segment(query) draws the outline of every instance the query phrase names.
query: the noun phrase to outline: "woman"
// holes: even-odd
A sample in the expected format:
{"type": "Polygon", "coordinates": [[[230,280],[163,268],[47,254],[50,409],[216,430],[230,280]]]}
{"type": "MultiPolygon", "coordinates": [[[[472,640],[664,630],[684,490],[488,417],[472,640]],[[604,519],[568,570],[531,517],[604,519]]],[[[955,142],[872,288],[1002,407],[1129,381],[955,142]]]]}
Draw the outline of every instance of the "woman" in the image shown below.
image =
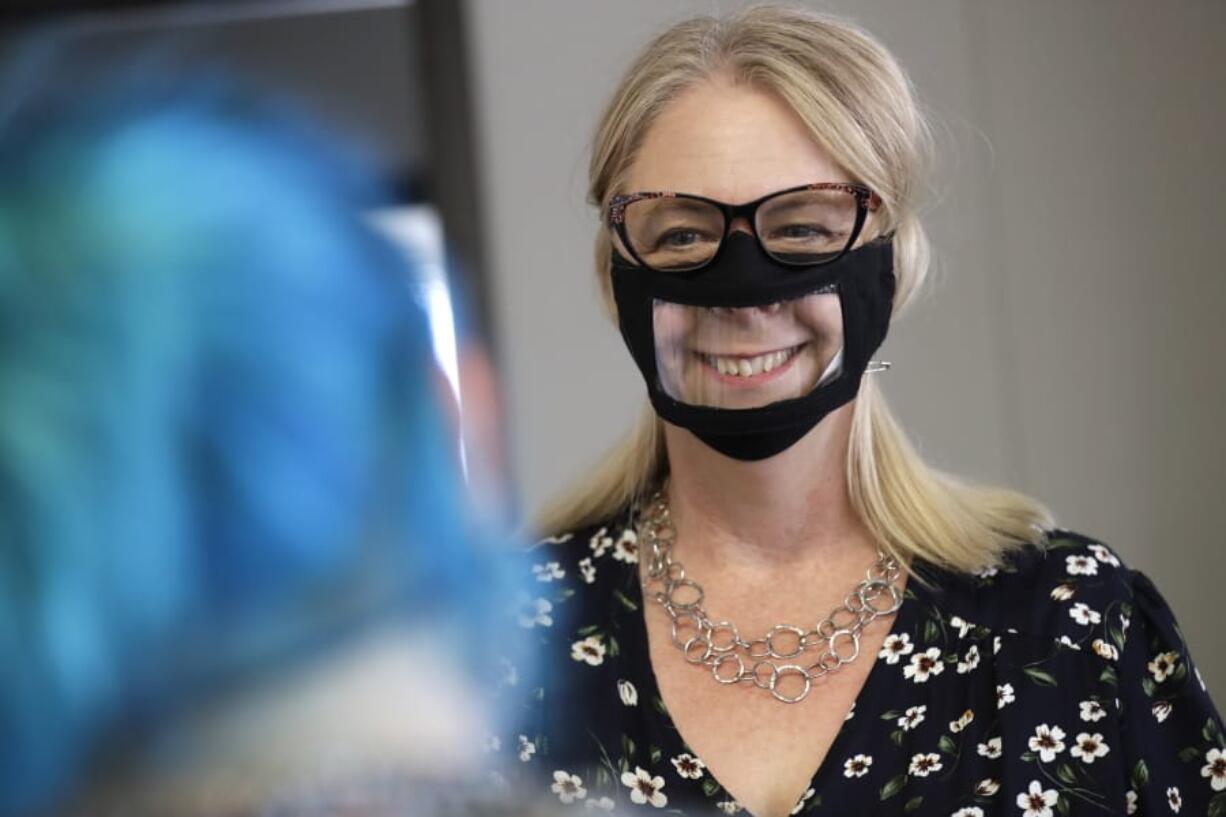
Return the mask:
{"type": "Polygon", "coordinates": [[[552,514],[537,553],[538,594],[519,615],[552,658],[514,744],[522,769],[540,792],[598,808],[677,808],[684,812],[845,813],[856,807],[915,815],[1194,813],[1226,808],[1226,763],[1220,718],[1205,692],[1166,604],[1148,581],[1099,542],[1054,528],[1042,506],[1014,493],[963,486],[923,465],[893,422],[872,379],[885,365],[872,361],[893,313],[906,305],[924,279],[928,246],[914,209],[926,133],[906,77],[882,46],[844,22],[770,7],[678,24],[651,43],[623,79],[601,121],[592,154],[590,195],[606,221],[596,245],[598,280],[647,387],[654,412],[597,476],[552,514]]]}

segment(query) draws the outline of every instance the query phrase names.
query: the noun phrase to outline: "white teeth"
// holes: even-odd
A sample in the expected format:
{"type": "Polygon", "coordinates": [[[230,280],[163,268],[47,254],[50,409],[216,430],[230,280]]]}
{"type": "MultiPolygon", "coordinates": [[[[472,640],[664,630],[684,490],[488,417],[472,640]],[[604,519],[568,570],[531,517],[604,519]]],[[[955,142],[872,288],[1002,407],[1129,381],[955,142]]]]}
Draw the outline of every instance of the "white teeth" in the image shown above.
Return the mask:
{"type": "Polygon", "coordinates": [[[706,358],[709,364],[715,368],[720,374],[747,377],[772,371],[787,362],[794,353],[794,349],[789,349],[749,358],[725,357],[711,355],[706,358]]]}

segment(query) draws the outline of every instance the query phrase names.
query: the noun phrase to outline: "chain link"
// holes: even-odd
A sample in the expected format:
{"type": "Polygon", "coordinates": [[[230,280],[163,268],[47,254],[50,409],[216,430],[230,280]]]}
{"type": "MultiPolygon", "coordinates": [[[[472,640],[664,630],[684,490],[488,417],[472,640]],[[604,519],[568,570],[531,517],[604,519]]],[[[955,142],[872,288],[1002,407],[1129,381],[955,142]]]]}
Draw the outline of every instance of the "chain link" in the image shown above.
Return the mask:
{"type": "Polygon", "coordinates": [[[677,536],[663,487],[650,498],[646,512],[641,514],[638,533],[640,548],[647,553],[647,578],[644,584],[644,596],[662,605],[671,622],[671,639],[688,663],[707,666],[718,683],[729,685],[747,683],[769,691],[779,702],[798,703],[808,696],[815,681],[855,660],[860,654],[860,633],[875,619],[895,614],[904,598],[895,582],[902,573],[897,561],[879,549],[876,563],[866,571],[866,577],[844,598],[844,602],[811,630],[788,624],[774,625],[763,638],[744,640],[735,624],[727,620],[711,621],[703,607],[704,593],[701,584],[687,577],[685,568],[672,558],[672,548],[677,536]],[[793,676],[801,678],[801,692],[789,695],[780,688],[784,679],[793,676]],[[806,666],[791,661],[820,648],[816,661],[806,666]],[[650,591],[652,584],[661,589],[650,591]]]}

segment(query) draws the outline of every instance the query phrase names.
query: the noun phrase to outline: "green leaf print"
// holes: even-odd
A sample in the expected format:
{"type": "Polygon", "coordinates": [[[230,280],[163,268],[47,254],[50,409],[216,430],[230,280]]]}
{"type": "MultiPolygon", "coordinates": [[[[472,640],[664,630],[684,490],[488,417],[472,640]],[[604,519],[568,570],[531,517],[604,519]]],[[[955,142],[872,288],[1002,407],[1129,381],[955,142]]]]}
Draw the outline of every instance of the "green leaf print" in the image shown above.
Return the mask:
{"type": "Polygon", "coordinates": [[[884,801],[896,796],[905,786],[908,778],[907,774],[903,773],[895,777],[886,783],[880,790],[880,799],[884,801]]]}
{"type": "Polygon", "coordinates": [[[1110,626],[1108,629],[1110,637],[1119,650],[1124,650],[1125,640],[1122,630],[1115,626],[1110,626]]]}
{"type": "Polygon", "coordinates": [[[623,734],[621,738],[621,743],[623,752],[626,757],[633,759],[636,748],[634,741],[627,735],[623,734]]]}
{"type": "Polygon", "coordinates": [[[1143,759],[1138,760],[1131,773],[1131,780],[1133,789],[1139,792],[1146,786],[1149,780],[1149,773],[1147,765],[1143,759]]]}
{"type": "Polygon", "coordinates": [[[1226,791],[1214,796],[1210,801],[1207,813],[1208,817],[1226,817],[1226,791]]]}
{"type": "Polygon", "coordinates": [[[718,783],[715,779],[708,776],[702,783],[702,790],[707,797],[712,797],[719,791],[720,787],[718,783]]]}
{"type": "Polygon", "coordinates": [[[1177,665],[1171,675],[1171,681],[1175,684],[1181,684],[1187,679],[1187,668],[1185,662],[1181,661],[1177,665]]]}
{"type": "Polygon", "coordinates": [[[1118,677],[1114,668],[1110,666],[1106,666],[1100,675],[1099,681],[1114,686],[1118,686],[1118,677]]]}
{"type": "Polygon", "coordinates": [[[1067,785],[1074,786],[1077,784],[1077,778],[1072,768],[1066,763],[1057,767],[1056,774],[1058,779],[1067,785]]]}
{"type": "Polygon", "coordinates": [[[649,752],[650,762],[654,765],[658,764],[662,758],[662,751],[659,747],[651,746],[649,752]]]}
{"type": "Polygon", "coordinates": [[[638,606],[621,591],[615,589],[614,594],[618,601],[629,611],[633,612],[638,610],[638,606]]]}
{"type": "Polygon", "coordinates": [[[941,631],[935,621],[928,619],[925,623],[923,629],[923,640],[926,644],[930,644],[938,639],[941,631]]]}
{"type": "Polygon", "coordinates": [[[1222,741],[1221,734],[1215,721],[1211,718],[1208,718],[1202,730],[1202,736],[1208,743],[1221,745],[1222,741]]]}
{"type": "Polygon", "coordinates": [[[564,602],[575,595],[575,589],[566,587],[559,589],[555,596],[555,601],[560,602],[564,602]]]}
{"type": "Polygon", "coordinates": [[[883,720],[896,720],[902,713],[897,710],[888,710],[879,717],[883,720]]]}
{"type": "Polygon", "coordinates": [[[894,731],[889,735],[890,739],[896,746],[901,747],[903,744],[905,738],[905,734],[903,730],[899,729],[894,731]]]}
{"type": "Polygon", "coordinates": [[[1036,685],[1054,687],[1058,685],[1057,681],[1054,676],[1047,672],[1033,667],[1024,667],[1023,671],[1036,685]]]}
{"type": "Polygon", "coordinates": [[[593,624],[579,628],[576,632],[578,636],[586,637],[596,633],[599,629],[599,625],[593,624]]]}
{"type": "Polygon", "coordinates": [[[1068,799],[1062,794],[1058,794],[1058,800],[1057,798],[1056,808],[1059,813],[1066,816],[1070,813],[1070,804],[1068,799]]]}
{"type": "Polygon", "coordinates": [[[1181,750],[1178,755],[1179,759],[1183,762],[1193,762],[1199,760],[1201,753],[1197,747],[1189,746],[1181,750]]]}
{"type": "Polygon", "coordinates": [[[611,657],[617,657],[620,653],[620,648],[616,638],[610,635],[608,638],[608,655],[611,657]]]}
{"type": "Polygon", "coordinates": [[[939,749],[949,755],[957,755],[957,747],[953,739],[948,735],[942,735],[938,743],[939,749]]]}
{"type": "Polygon", "coordinates": [[[1143,678],[1141,684],[1143,691],[1147,697],[1153,697],[1155,690],[1155,685],[1152,679],[1148,678],[1143,678]]]}
{"type": "Polygon", "coordinates": [[[923,796],[916,796],[909,800],[904,807],[904,812],[909,813],[919,808],[919,807],[923,801],[923,796]]]}

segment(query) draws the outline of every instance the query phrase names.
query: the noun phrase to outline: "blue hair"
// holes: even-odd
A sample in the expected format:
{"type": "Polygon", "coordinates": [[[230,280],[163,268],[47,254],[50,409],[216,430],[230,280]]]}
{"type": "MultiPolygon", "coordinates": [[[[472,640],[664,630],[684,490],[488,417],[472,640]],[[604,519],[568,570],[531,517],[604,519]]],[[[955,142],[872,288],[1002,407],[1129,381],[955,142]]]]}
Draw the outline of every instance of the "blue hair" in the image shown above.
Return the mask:
{"type": "Polygon", "coordinates": [[[488,544],[467,532],[452,431],[436,407],[427,323],[403,256],[368,229],[361,213],[388,200],[362,164],[301,117],[289,116],[223,82],[163,83],[154,88],[123,83],[73,88],[71,109],[48,97],[27,105],[0,130],[0,572],[0,745],[0,814],[17,813],[70,786],[92,746],[116,724],[164,717],[198,692],[319,646],[381,616],[409,612],[471,631],[495,623],[506,577],[488,544]]]}

